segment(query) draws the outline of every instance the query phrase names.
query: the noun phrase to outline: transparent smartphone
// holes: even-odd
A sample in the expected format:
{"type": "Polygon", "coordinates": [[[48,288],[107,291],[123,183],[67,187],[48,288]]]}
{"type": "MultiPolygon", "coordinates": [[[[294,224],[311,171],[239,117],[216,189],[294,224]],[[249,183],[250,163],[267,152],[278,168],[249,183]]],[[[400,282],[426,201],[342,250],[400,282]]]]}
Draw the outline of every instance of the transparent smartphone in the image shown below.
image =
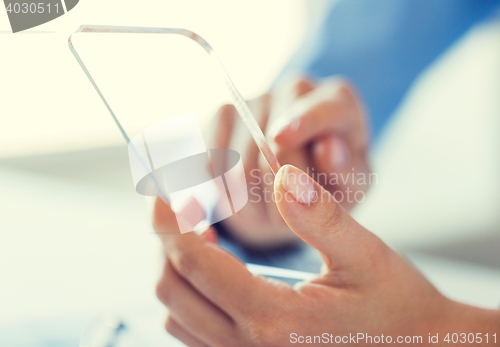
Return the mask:
{"type": "MultiPolygon", "coordinates": [[[[175,212],[181,233],[202,230],[208,226],[237,214],[249,201],[247,181],[249,174],[243,165],[254,153],[243,150],[237,144],[254,140],[268,165],[264,170],[273,175],[278,171],[279,165],[255,118],[227,74],[212,48],[203,38],[185,29],[96,26],[85,25],[79,28],[69,39],[70,49],[104,103],[127,143],[133,182],[137,193],[148,196],[160,196],[175,212]],[[214,117],[217,109],[224,104],[234,104],[245,130],[231,134],[231,124],[234,120],[214,117]],[[222,141],[226,137],[225,128],[230,135],[231,141],[222,141]]],[[[255,272],[271,272],[270,276],[280,276],[268,267],[248,267],[255,272]]],[[[292,279],[307,278],[311,274],[293,273],[292,279]]]]}

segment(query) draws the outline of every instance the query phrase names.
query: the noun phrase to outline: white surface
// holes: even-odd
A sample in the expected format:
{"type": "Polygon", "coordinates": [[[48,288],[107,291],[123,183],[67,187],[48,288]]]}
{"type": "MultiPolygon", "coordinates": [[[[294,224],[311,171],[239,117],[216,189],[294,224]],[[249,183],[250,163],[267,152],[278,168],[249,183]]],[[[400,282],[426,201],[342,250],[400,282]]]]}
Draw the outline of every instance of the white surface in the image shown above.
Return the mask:
{"type": "Polygon", "coordinates": [[[48,176],[37,175],[0,168],[0,345],[19,346],[30,346],[59,341],[65,345],[71,345],[83,330],[85,322],[101,312],[109,312],[122,317],[148,341],[163,341],[163,345],[175,346],[163,328],[164,309],[154,295],[155,284],[161,269],[161,253],[156,235],[152,232],[144,199],[133,191],[132,181],[130,194],[122,194],[48,176]]]}
{"type": "Polygon", "coordinates": [[[419,254],[409,254],[408,256],[414,264],[443,294],[452,299],[472,305],[487,308],[500,308],[500,270],[478,266],[471,264],[458,262],[442,258],[427,256],[419,254]]]}
{"type": "Polygon", "coordinates": [[[133,308],[150,304],[154,298],[155,277],[160,272],[160,255],[158,242],[150,227],[143,198],[139,195],[131,194],[110,194],[104,190],[49,177],[31,175],[26,173],[6,170],[2,168],[0,172],[0,270],[1,276],[0,297],[0,321],[58,316],[64,314],[91,314],[103,310],[123,309],[123,305],[133,308]]]}

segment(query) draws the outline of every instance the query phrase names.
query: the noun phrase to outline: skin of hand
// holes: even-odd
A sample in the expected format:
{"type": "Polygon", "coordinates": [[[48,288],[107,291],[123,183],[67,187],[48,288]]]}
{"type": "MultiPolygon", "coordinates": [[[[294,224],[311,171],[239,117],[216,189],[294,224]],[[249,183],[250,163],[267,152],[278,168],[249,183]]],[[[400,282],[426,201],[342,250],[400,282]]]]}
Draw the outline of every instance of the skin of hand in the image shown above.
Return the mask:
{"type": "MultiPolygon", "coordinates": [[[[156,290],[158,298],[169,309],[165,330],[189,346],[292,346],[292,336],[340,336],[361,333],[373,336],[391,336],[394,342],[398,336],[423,336],[422,345],[428,344],[428,336],[439,333],[441,345],[445,344],[442,340],[446,333],[497,333],[500,328],[500,311],[482,309],[458,303],[444,297],[405,259],[356,222],[343,207],[334,200],[329,192],[295,167],[287,165],[281,168],[274,182],[276,204],[283,218],[294,233],[319,251],[325,261],[322,271],[315,279],[298,283],[294,287],[250,273],[240,261],[214,243],[214,230],[210,228],[201,236],[191,233],[181,235],[175,222],[175,215],[160,199],[156,200],[152,223],[161,240],[166,258],[164,270],[156,290]]],[[[371,345],[360,340],[358,345],[371,345]]]]}
{"type": "MultiPolygon", "coordinates": [[[[366,112],[354,88],[345,79],[338,77],[332,77],[317,83],[305,77],[290,77],[283,81],[269,93],[248,102],[249,106],[270,143],[278,160],[282,165],[291,164],[309,173],[331,193],[338,192],[344,194],[335,196],[347,210],[355,205],[354,192],[368,190],[368,184],[360,184],[344,178],[354,174],[362,173],[366,175],[370,172],[366,154],[369,143],[369,138],[366,122],[366,112]]],[[[237,239],[250,248],[270,248],[299,240],[283,220],[272,200],[274,177],[251,136],[232,105],[225,105],[219,109],[205,139],[211,148],[236,149],[242,156],[248,190],[249,200],[245,207],[236,214],[222,222],[225,228],[237,239]]]]}

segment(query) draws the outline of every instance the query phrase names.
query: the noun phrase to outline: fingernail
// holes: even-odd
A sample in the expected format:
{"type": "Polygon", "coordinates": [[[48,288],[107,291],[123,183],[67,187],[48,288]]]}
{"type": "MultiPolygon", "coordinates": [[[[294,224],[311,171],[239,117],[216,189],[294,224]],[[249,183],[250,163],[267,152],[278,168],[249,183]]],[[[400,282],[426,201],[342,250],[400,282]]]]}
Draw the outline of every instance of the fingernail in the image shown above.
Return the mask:
{"type": "Polygon", "coordinates": [[[350,152],[347,146],[344,141],[340,138],[334,135],[330,135],[328,137],[320,139],[314,143],[313,148],[314,156],[323,163],[326,162],[327,166],[331,166],[328,170],[342,171],[347,167],[350,159],[350,152]]]}
{"type": "Polygon", "coordinates": [[[333,137],[330,145],[331,147],[331,156],[332,164],[335,168],[340,169],[344,169],[348,164],[350,157],[349,149],[348,148],[344,141],[337,137],[333,137]]]}
{"type": "Polygon", "coordinates": [[[281,181],[283,188],[288,192],[300,203],[305,204],[309,204],[312,200],[316,198],[317,194],[313,184],[310,180],[309,177],[294,167],[289,165],[285,169],[281,181]]]}
{"type": "Polygon", "coordinates": [[[205,240],[205,241],[216,244],[218,243],[218,238],[217,234],[214,230],[213,228],[207,228],[204,232],[199,235],[205,240]]]}

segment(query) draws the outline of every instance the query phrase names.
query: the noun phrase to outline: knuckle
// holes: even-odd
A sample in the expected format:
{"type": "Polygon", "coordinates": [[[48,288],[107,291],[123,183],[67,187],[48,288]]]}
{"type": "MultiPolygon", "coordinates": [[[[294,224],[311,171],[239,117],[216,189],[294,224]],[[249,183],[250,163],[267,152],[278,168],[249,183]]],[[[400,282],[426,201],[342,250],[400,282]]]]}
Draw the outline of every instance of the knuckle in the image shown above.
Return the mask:
{"type": "Polygon", "coordinates": [[[305,94],[313,89],[314,89],[314,85],[313,80],[309,78],[304,76],[298,76],[292,84],[292,87],[295,95],[298,96],[305,94]]]}
{"type": "Polygon", "coordinates": [[[327,83],[330,83],[330,85],[337,89],[342,90],[348,92],[352,92],[353,90],[353,85],[351,81],[346,77],[342,75],[337,75],[327,80],[327,83]]]}
{"type": "Polygon", "coordinates": [[[156,296],[165,306],[169,306],[171,301],[170,298],[170,294],[168,285],[168,281],[163,276],[158,282],[156,286],[155,291],[156,296]]]}
{"type": "Polygon", "coordinates": [[[218,111],[217,110],[216,116],[219,121],[225,121],[233,119],[235,115],[235,109],[234,105],[230,104],[226,104],[222,106],[221,106],[218,111]]]}
{"type": "Polygon", "coordinates": [[[369,260],[370,265],[375,269],[382,271],[386,271],[394,253],[386,244],[375,237],[367,248],[366,254],[367,260],[369,260]]]}
{"type": "Polygon", "coordinates": [[[256,324],[250,329],[251,333],[251,338],[254,343],[259,346],[270,346],[274,345],[275,339],[275,334],[271,333],[269,328],[270,327],[265,324],[256,324]]]}
{"type": "Polygon", "coordinates": [[[334,88],[336,89],[336,93],[342,97],[348,105],[355,109],[355,113],[357,117],[363,116],[365,113],[363,103],[357,90],[353,83],[349,79],[342,77],[335,77],[334,82],[334,88]]]}
{"type": "MultiPolygon", "coordinates": [[[[283,335],[275,333],[278,331],[298,331],[300,327],[300,323],[294,318],[298,308],[308,304],[304,299],[302,295],[298,295],[298,292],[290,287],[275,280],[275,285],[279,286],[283,289],[282,296],[271,299],[267,302],[263,303],[263,307],[256,309],[254,308],[246,312],[239,320],[238,331],[241,332],[252,341],[252,345],[261,346],[281,346],[288,342],[283,340],[283,335]]],[[[268,283],[268,279],[265,279],[266,283],[268,283]]],[[[265,278],[258,276],[263,279],[265,278]]]]}
{"type": "Polygon", "coordinates": [[[195,257],[192,255],[192,251],[185,250],[185,247],[179,247],[178,252],[174,255],[172,260],[174,265],[178,272],[187,277],[192,275],[196,267],[195,257]]]}
{"type": "Polygon", "coordinates": [[[178,325],[174,318],[170,315],[168,315],[166,319],[164,327],[167,332],[172,335],[175,336],[175,335],[178,331],[178,325]]]}
{"type": "Polygon", "coordinates": [[[298,296],[296,291],[290,288],[288,295],[277,300],[272,300],[273,304],[269,303],[268,308],[254,311],[250,314],[246,315],[247,319],[240,325],[245,331],[245,335],[249,336],[254,345],[261,346],[280,346],[284,344],[283,337],[275,331],[285,331],[298,328],[296,322],[293,318],[297,308],[303,305],[302,297],[298,296]]]}
{"type": "Polygon", "coordinates": [[[335,76],[330,78],[325,81],[326,89],[329,90],[328,94],[340,95],[346,100],[350,103],[357,103],[357,93],[355,88],[351,81],[347,78],[343,76],[335,76]]]}
{"type": "Polygon", "coordinates": [[[271,318],[273,319],[263,319],[259,322],[254,322],[250,328],[250,333],[251,339],[254,344],[258,346],[278,346],[284,341],[280,341],[279,334],[276,334],[276,328],[280,329],[284,329],[288,327],[287,322],[283,322],[284,318],[276,317],[271,318]]]}
{"type": "Polygon", "coordinates": [[[319,219],[319,226],[327,230],[331,233],[336,233],[341,231],[345,227],[346,223],[346,219],[345,214],[340,204],[335,201],[333,197],[329,194],[328,194],[330,202],[324,205],[323,210],[319,219]]]}

